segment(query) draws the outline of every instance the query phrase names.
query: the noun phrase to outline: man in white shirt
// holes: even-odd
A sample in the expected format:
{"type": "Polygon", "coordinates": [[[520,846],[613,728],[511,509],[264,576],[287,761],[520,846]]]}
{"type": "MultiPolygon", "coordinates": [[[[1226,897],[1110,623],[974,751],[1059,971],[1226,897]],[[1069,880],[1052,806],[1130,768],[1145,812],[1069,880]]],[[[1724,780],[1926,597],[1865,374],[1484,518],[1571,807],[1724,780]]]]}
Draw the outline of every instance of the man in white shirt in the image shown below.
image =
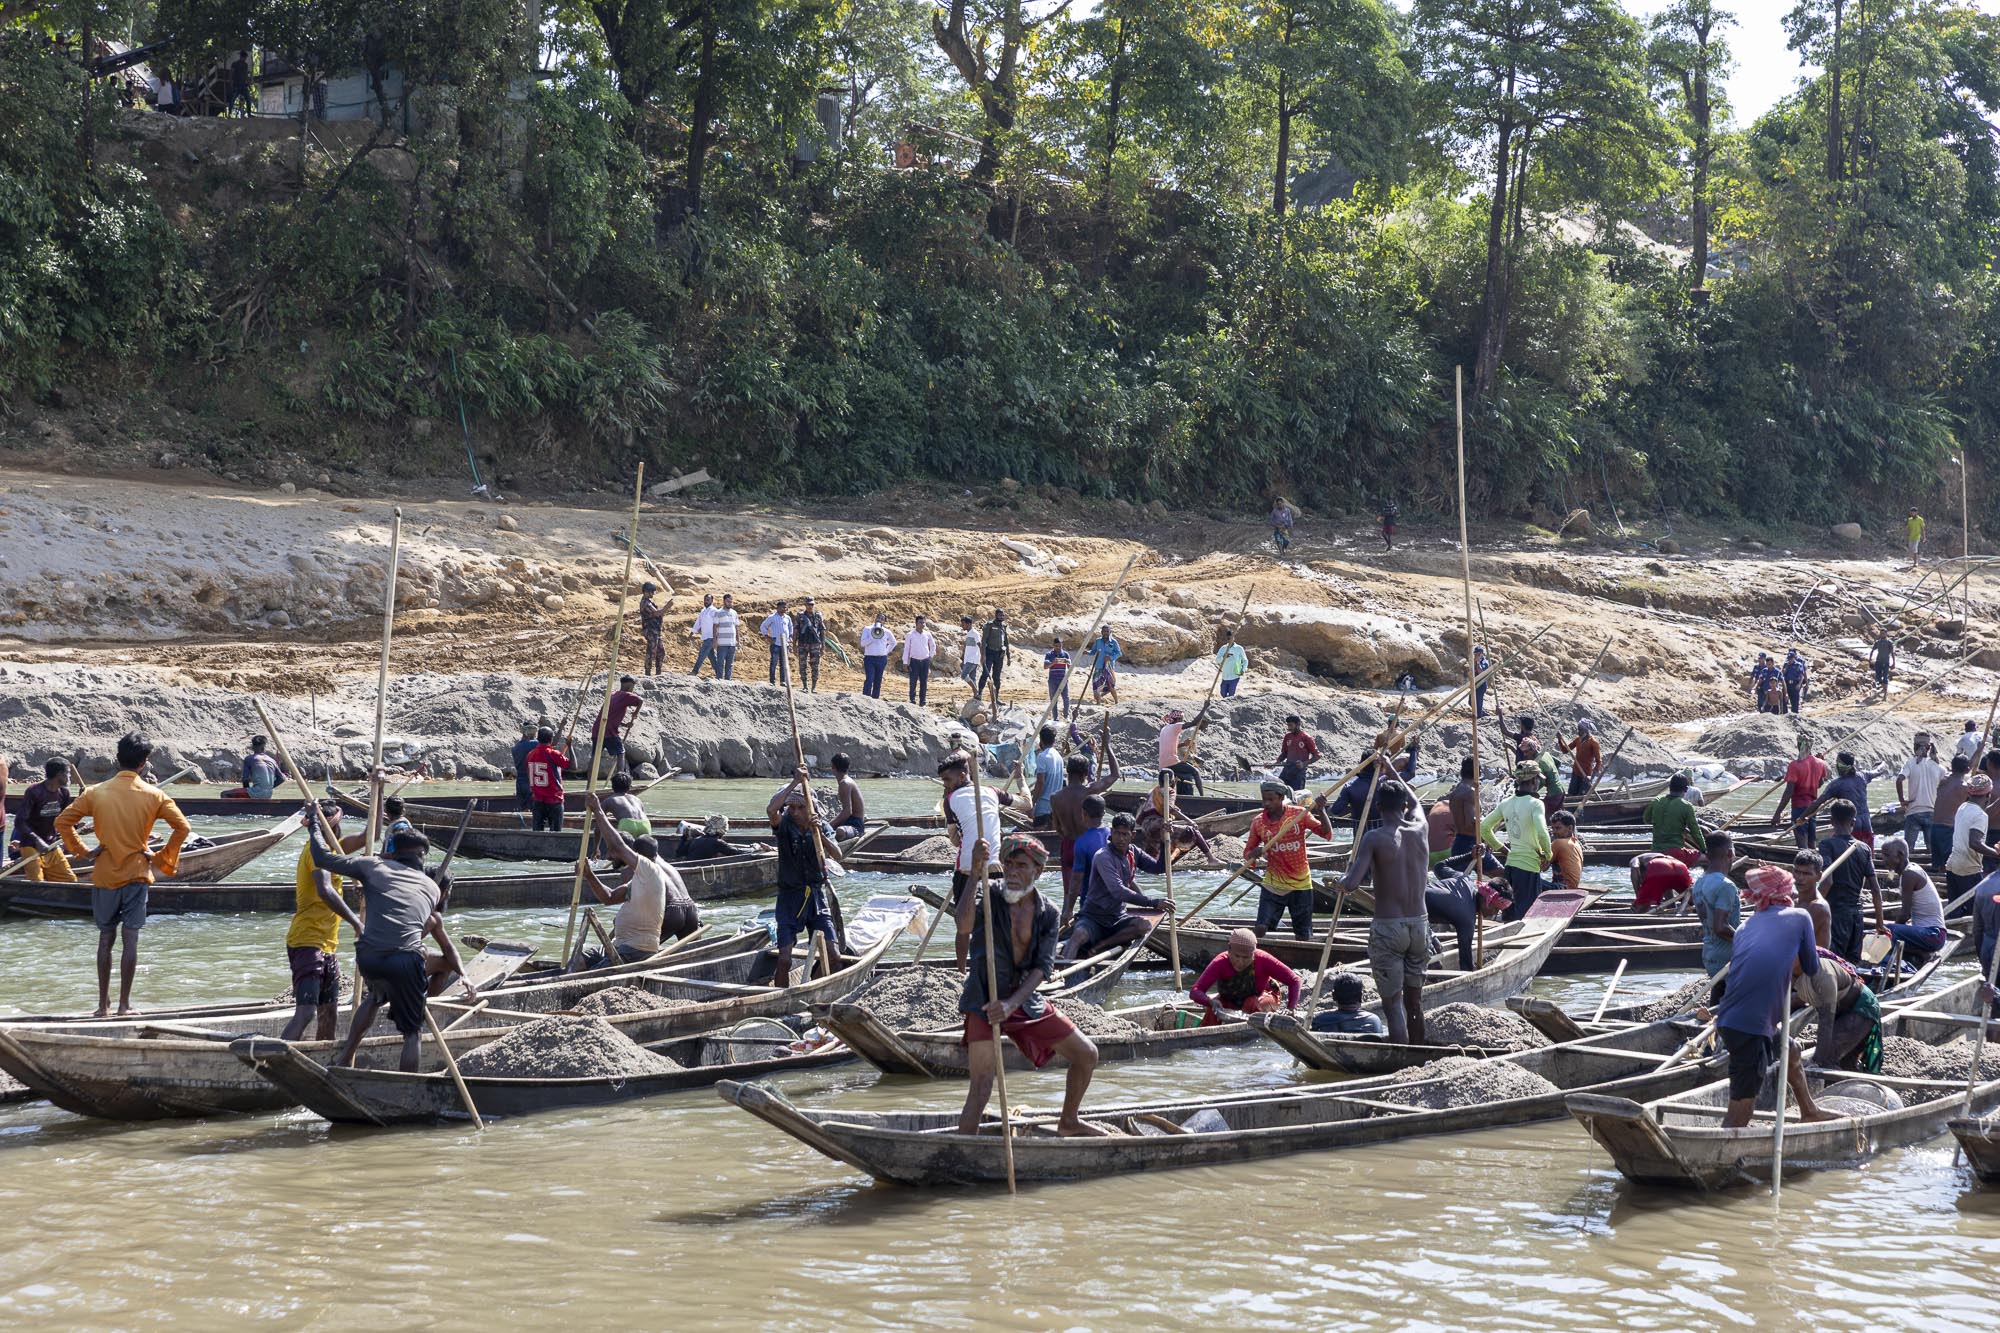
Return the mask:
{"type": "Polygon", "coordinates": [[[1993,785],[1991,778],[1983,772],[1968,777],[1965,786],[1966,797],[1954,817],[1952,850],[1946,864],[1946,894],[1954,900],[1978,883],[1984,873],[1984,858],[1995,853],[1987,844],[1989,821],[1984,804],[1992,795],[1993,785]]]}
{"type": "Polygon", "coordinates": [[[740,618],[733,606],[733,594],[725,594],[711,622],[714,647],[714,661],[717,678],[733,680],[733,666],[738,645],[740,618]]]}
{"type": "Polygon", "coordinates": [[[981,639],[980,631],[975,627],[973,617],[965,614],[961,619],[961,632],[963,636],[963,645],[960,677],[970,687],[976,688],[982,662],[981,639]]]}
{"type": "MultiPolygon", "coordinates": [[[[908,678],[909,702],[922,706],[927,704],[928,677],[937,646],[935,635],[928,629],[926,618],[918,614],[911,630],[904,640],[902,658],[908,678]]],[[[877,697],[879,697],[879,676],[877,682],[877,697]]]]}
{"type": "MultiPolygon", "coordinates": [[[[1026,794],[1017,798],[1005,789],[981,784],[979,816],[975,821],[970,766],[973,757],[965,750],[955,750],[939,762],[937,773],[945,791],[945,805],[948,817],[958,831],[959,850],[952,878],[952,905],[954,910],[970,879],[976,842],[985,840],[990,862],[993,851],[999,847],[1001,809],[1019,805],[1033,806],[1026,794]]],[[[962,934],[956,938],[957,962],[961,973],[967,966],[969,935],[962,934]]]]}
{"type": "Polygon", "coordinates": [[[1955,747],[1956,753],[1966,756],[1969,760],[1976,761],[1982,740],[1977,724],[1968,720],[1964,725],[1962,733],[1957,739],[1955,747]]]}
{"type": "Polygon", "coordinates": [[[691,675],[699,676],[704,660],[710,664],[712,675],[720,675],[719,664],[715,658],[714,624],[717,614],[713,594],[705,594],[701,605],[688,636],[699,638],[699,647],[697,656],[691,675]]]}
{"type": "Polygon", "coordinates": [[[787,600],[779,599],[774,612],[766,617],[760,624],[760,634],[767,639],[770,653],[768,684],[789,684],[789,651],[793,628],[787,600]]]}
{"type": "Polygon", "coordinates": [[[1936,760],[1930,734],[1919,731],[1914,738],[1912,757],[1905,762],[1896,779],[1898,795],[1903,804],[1903,837],[1909,848],[1914,851],[1917,836],[1920,832],[1928,843],[1938,788],[1947,772],[1936,760]]]}
{"type": "Polygon", "coordinates": [[[879,700],[889,654],[898,644],[897,636],[885,625],[883,615],[878,613],[874,621],[861,632],[860,643],[863,655],[864,675],[863,694],[879,700]]]}

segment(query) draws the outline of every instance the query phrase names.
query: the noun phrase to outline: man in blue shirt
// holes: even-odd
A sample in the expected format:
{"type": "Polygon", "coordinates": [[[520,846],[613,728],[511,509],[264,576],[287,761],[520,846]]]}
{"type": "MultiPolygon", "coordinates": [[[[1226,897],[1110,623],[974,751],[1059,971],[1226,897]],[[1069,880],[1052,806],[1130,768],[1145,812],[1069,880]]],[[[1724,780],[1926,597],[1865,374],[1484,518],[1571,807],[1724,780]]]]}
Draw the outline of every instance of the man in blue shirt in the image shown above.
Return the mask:
{"type": "Polygon", "coordinates": [[[1033,823],[1038,829],[1052,826],[1051,800],[1064,784],[1064,762],[1056,746],[1057,730],[1053,724],[1045,724],[1040,728],[1038,749],[1034,757],[1033,823]]]}
{"type": "Polygon", "coordinates": [[[1712,978],[1730,961],[1733,940],[1741,915],[1739,893],[1727,874],[1733,859],[1733,841],[1728,833],[1719,831],[1707,834],[1705,872],[1692,887],[1690,902],[1702,928],[1702,958],[1705,972],[1712,978]]]}
{"type": "MultiPolygon", "coordinates": [[[[1735,933],[1724,995],[1714,1015],[1718,1036],[1729,1053],[1729,1100],[1722,1127],[1730,1130],[1748,1125],[1767,1073],[1776,1059],[1795,974],[1815,976],[1821,967],[1809,914],[1793,906],[1795,887],[1792,875],[1780,867],[1759,865],[1746,874],[1744,898],[1754,913],[1735,933]]],[[[1788,1052],[1788,1080],[1804,1121],[1834,1118],[1817,1108],[1805,1079],[1798,1049],[1787,1034],[1781,1037],[1788,1052]]]]}
{"type": "Polygon", "coordinates": [[[526,761],[528,753],[537,747],[537,724],[533,721],[524,721],[521,725],[521,738],[514,743],[511,750],[511,759],[515,780],[515,796],[518,808],[523,811],[531,810],[532,801],[526,761]]]}

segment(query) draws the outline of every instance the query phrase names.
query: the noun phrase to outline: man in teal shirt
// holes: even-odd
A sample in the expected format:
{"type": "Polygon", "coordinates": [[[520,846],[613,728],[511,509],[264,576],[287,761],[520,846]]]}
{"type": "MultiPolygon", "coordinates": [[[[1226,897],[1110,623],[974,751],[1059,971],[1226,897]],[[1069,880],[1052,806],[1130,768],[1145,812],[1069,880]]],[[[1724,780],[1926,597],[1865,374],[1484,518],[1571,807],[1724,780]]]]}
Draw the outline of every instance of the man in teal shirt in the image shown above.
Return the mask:
{"type": "Polygon", "coordinates": [[[1224,630],[1222,644],[1214,655],[1220,671],[1220,693],[1223,698],[1234,698],[1241,679],[1247,672],[1247,656],[1242,646],[1235,641],[1233,631],[1224,630]]]}
{"type": "Polygon", "coordinates": [[[1697,880],[1689,899],[1702,928],[1702,959],[1705,972],[1712,978],[1730,961],[1736,929],[1741,920],[1741,896],[1727,874],[1733,861],[1733,841],[1728,833],[1719,831],[1706,835],[1706,872],[1697,880]]]}
{"type": "Polygon", "coordinates": [[[1704,836],[1693,805],[1685,796],[1690,784],[1686,774],[1676,772],[1670,780],[1668,794],[1657,798],[1647,805],[1643,817],[1653,830],[1650,850],[1658,852],[1669,851],[1685,846],[1699,847],[1704,845],[1704,836]]]}

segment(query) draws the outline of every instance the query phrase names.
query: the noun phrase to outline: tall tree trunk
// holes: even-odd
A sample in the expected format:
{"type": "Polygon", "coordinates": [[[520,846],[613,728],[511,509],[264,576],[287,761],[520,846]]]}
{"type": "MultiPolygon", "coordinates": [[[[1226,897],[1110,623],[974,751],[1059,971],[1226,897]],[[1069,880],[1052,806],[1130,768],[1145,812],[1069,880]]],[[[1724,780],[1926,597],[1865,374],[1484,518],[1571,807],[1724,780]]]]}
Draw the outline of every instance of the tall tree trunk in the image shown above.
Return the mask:
{"type": "Polygon", "coordinates": [[[1829,181],[1839,181],[1843,175],[1843,144],[1841,96],[1842,84],[1844,0],[1833,0],[1833,52],[1829,70],[1829,90],[1825,169],[1829,181]]]}
{"type": "Polygon", "coordinates": [[[91,53],[93,38],[90,16],[87,9],[82,22],[81,36],[83,65],[82,114],[80,133],[80,151],[85,172],[89,174],[94,168],[93,59],[91,53]]]}
{"type": "Polygon", "coordinates": [[[1105,151],[1102,176],[1101,206],[1108,214],[1113,202],[1115,159],[1120,140],[1120,122],[1122,95],[1126,71],[1126,19],[1121,15],[1117,27],[1117,46],[1110,72],[1105,119],[1105,151]]]}
{"type": "Polygon", "coordinates": [[[1704,302],[1706,270],[1708,266],[1710,213],[1709,176],[1712,151],[1708,60],[1708,31],[1704,27],[1700,33],[1700,50],[1694,75],[1691,108],[1694,130],[1691,191],[1692,235],[1691,271],[1696,304],[1704,302]]]}
{"type": "MultiPolygon", "coordinates": [[[[1474,365],[1473,400],[1483,400],[1496,379],[1504,335],[1505,291],[1505,230],[1508,217],[1514,131],[1511,119],[1503,116],[1497,127],[1493,193],[1489,208],[1486,261],[1474,365]]],[[[1508,76],[1508,96],[1511,101],[1513,78],[1508,76]]]]}
{"type": "Polygon", "coordinates": [[[1274,171],[1272,208],[1274,215],[1282,217],[1286,211],[1288,199],[1288,168],[1291,143],[1292,122],[1294,113],[1289,97],[1288,72],[1281,70],[1279,74],[1277,96],[1277,126],[1276,163],[1274,171]]]}
{"type": "Polygon", "coordinates": [[[714,4],[705,6],[701,21],[698,72],[692,102],[686,174],[690,213],[701,212],[706,157],[713,140],[713,126],[719,95],[719,72],[716,67],[716,49],[718,38],[718,24],[714,4]]]}

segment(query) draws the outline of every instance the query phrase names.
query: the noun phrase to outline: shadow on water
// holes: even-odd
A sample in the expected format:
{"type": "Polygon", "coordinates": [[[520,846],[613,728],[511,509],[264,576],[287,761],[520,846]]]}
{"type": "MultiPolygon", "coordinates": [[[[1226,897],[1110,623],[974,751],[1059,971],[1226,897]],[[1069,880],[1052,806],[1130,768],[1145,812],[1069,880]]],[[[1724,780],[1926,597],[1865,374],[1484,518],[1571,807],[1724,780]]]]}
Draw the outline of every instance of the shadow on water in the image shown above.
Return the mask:
{"type": "MultiPolygon", "coordinates": [[[[652,1221],[671,1226],[699,1226],[760,1221],[787,1221],[846,1227],[915,1217],[936,1209],[942,1200],[990,1197],[996,1192],[985,1186],[934,1187],[919,1190],[858,1178],[849,1182],[742,1202],[727,1208],[692,1208],[655,1214],[652,1221]]],[[[1031,1192],[1034,1187],[1023,1185],[1023,1196],[1031,1192]]]]}

